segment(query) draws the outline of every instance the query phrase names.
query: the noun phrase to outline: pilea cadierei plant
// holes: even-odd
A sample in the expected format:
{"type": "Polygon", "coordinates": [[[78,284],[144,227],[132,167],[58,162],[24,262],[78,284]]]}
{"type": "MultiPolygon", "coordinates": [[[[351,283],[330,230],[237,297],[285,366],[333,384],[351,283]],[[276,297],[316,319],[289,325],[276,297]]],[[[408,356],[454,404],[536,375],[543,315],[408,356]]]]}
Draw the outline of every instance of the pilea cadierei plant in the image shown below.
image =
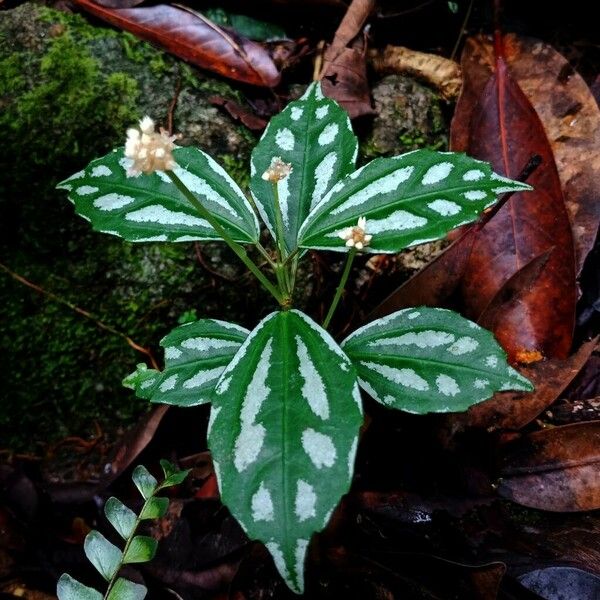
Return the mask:
{"type": "Polygon", "coordinates": [[[116,149],[60,184],[68,192],[78,214],[90,221],[95,229],[135,242],[225,241],[280,305],[251,331],[235,324],[206,318],[176,328],[162,340],[166,367],[160,372],[141,366],[124,381],[140,396],[154,402],[186,406],[211,403],[208,439],[222,499],[250,537],[264,542],[287,585],[297,593],[303,593],[305,556],[312,534],[322,529],[350,483],[362,419],[361,388],[385,406],[414,413],[463,411],[500,390],[532,390],[531,383],[506,363],[506,355],[491,333],[452,311],[423,307],[398,311],[358,329],[339,344],[326,331],[346,283],[356,253],[396,253],[408,247],[444,237],[452,229],[473,221],[503,193],[532,188],[494,173],[490,165],[461,154],[422,149],[390,158],[378,158],[356,170],[358,144],[346,112],[313,82],[304,95],[272,119],[251,156],[251,199],[247,197],[220,165],[198,148],[175,146],[175,137],[156,131],[149,117],[140,122],[140,129],[129,130],[125,149],[116,149]],[[346,253],[347,260],[326,319],[322,325],[292,306],[297,268],[308,249],[346,253]],[[243,245],[254,245],[269,265],[265,273],[248,256],[243,245]],[[271,251],[261,246],[258,215],[271,233],[275,245],[271,251]]]}

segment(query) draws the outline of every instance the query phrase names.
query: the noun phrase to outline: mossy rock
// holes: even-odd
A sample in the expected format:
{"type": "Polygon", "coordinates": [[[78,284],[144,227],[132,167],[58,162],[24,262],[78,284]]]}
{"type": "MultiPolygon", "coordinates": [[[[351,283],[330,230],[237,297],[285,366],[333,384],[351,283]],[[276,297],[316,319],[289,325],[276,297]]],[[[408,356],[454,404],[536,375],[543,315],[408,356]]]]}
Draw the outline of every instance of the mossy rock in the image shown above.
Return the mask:
{"type": "MultiPolygon", "coordinates": [[[[237,93],[226,83],[194,72],[190,67],[130,35],[107,28],[92,26],[84,18],[28,3],[2,14],[0,21],[0,126],[4,135],[0,151],[0,250],[3,262],[13,270],[157,352],[158,340],[178,323],[179,316],[192,309],[198,317],[222,317],[250,325],[273,304],[242,270],[226,247],[218,244],[203,245],[201,257],[209,270],[200,265],[194,244],[163,245],[126,243],[114,237],[96,233],[75,214],[64,193],[55,191],[54,184],[123,141],[125,129],[146,113],[164,126],[177,88],[180,94],[173,115],[174,129],[184,135],[181,143],[198,145],[218,158],[244,185],[250,151],[256,139],[207,102],[213,93],[239,100],[237,93]]],[[[104,330],[71,309],[29,289],[0,270],[0,350],[3,374],[1,391],[0,432],[3,447],[29,451],[68,435],[86,436],[96,421],[105,429],[128,424],[148,407],[121,386],[121,380],[142,358],[122,338],[104,330]]]]}
{"type": "Polygon", "coordinates": [[[443,102],[433,90],[409,76],[403,75],[391,75],[384,78],[374,85],[372,92],[375,106],[378,113],[373,122],[372,130],[361,145],[361,151],[364,157],[369,159],[400,154],[416,149],[425,147],[435,150],[446,150],[448,143],[448,131],[443,112],[443,102]]]}

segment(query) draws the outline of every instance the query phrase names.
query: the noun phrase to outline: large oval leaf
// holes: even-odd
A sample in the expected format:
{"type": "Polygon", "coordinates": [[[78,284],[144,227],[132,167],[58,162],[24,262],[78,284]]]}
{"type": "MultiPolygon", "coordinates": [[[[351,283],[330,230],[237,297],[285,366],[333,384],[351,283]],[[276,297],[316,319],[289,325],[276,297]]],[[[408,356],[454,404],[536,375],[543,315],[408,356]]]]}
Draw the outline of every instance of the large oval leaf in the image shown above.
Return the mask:
{"type": "Polygon", "coordinates": [[[143,365],[138,365],[138,369],[124,380],[123,384],[135,390],[137,396],[153,402],[183,406],[192,406],[209,402],[215,385],[224,369],[234,356],[250,332],[237,325],[219,320],[203,319],[176,328],[160,341],[165,353],[165,368],[162,372],[148,369],[143,365]]]}
{"type": "MultiPolygon", "coordinates": [[[[495,169],[508,176],[517,175],[533,154],[541,157],[541,164],[528,179],[535,188],[534,193],[514,195],[477,235],[472,252],[463,273],[460,293],[461,303],[468,317],[478,320],[490,304],[503,295],[510,280],[536,257],[549,252],[546,264],[534,281],[523,289],[516,301],[506,302],[493,331],[514,360],[522,350],[541,352],[545,357],[565,359],[569,355],[574,331],[577,297],[574,238],[590,238],[580,220],[569,214],[555,162],[553,147],[535,110],[507,65],[504,46],[505,38],[499,34],[494,45],[480,37],[466,42],[462,60],[464,79],[463,91],[452,123],[451,146],[491,163],[495,169]]],[[[535,84],[543,90],[544,105],[549,97],[558,97],[562,106],[570,106],[568,111],[557,110],[555,101],[548,111],[564,125],[562,131],[552,133],[560,144],[568,140],[574,145],[575,154],[590,163],[596,162],[597,147],[590,153],[577,130],[583,121],[585,128],[593,129],[592,123],[579,113],[581,103],[565,94],[563,80],[563,69],[556,75],[546,74],[556,91],[547,90],[539,81],[535,84]]],[[[531,45],[527,52],[534,52],[545,63],[550,62],[541,42],[531,45]]],[[[597,205],[598,186],[583,195],[597,205]]],[[[575,209],[580,217],[589,212],[582,204],[575,209]]],[[[577,174],[576,178],[583,186],[585,178],[577,174]]],[[[592,226],[596,238],[597,224],[592,226]]],[[[571,68],[565,60],[565,68],[571,68]]]]}
{"type": "Polygon", "coordinates": [[[358,329],[341,344],[356,367],[360,385],[375,399],[385,405],[412,413],[451,412],[463,411],[472,405],[488,398],[497,390],[520,390],[529,391],[533,389],[529,381],[506,363],[506,355],[491,333],[452,311],[434,308],[421,307],[398,311],[358,329]]]}
{"type": "Polygon", "coordinates": [[[305,314],[294,310],[269,314],[253,331],[224,372],[215,390],[209,428],[209,442],[223,500],[251,538],[262,540],[271,552],[278,570],[292,589],[301,594],[303,587],[303,568],[306,551],[312,534],[325,526],[332,511],[349,486],[362,416],[360,397],[354,370],[349,360],[329,335],[305,314]]]}
{"type": "MultiPolygon", "coordinates": [[[[75,205],[76,212],[91,223],[95,230],[119,236],[131,242],[213,240],[221,239],[205,219],[201,218],[190,203],[177,189],[165,173],[127,177],[127,170],[131,162],[123,154],[123,149],[117,149],[105,156],[91,162],[86,168],[60,183],[57,187],[69,191],[69,198],[75,205]]],[[[219,164],[208,155],[197,148],[175,148],[173,155],[178,165],[174,171],[205,207],[214,216],[234,240],[244,243],[255,243],[259,235],[258,221],[247,199],[237,185],[219,164]]]]}
{"type": "Polygon", "coordinates": [[[460,153],[437,152],[424,149],[391,158],[375,159],[334,186],[308,216],[299,233],[300,247],[346,252],[348,248],[339,236],[340,231],[356,225],[359,217],[367,217],[367,233],[374,236],[364,251],[374,253],[393,253],[408,247],[444,237],[452,229],[475,220],[484,209],[495,202],[498,194],[514,190],[529,190],[531,186],[510,180],[493,173],[489,165],[460,153]]]}
{"type": "Polygon", "coordinates": [[[313,83],[299,100],[292,102],[280,113],[271,120],[260,141],[253,151],[251,161],[251,190],[259,212],[273,235],[276,229],[272,183],[262,179],[262,174],[266,171],[274,157],[280,157],[283,161],[292,165],[292,173],[277,184],[285,233],[285,242],[289,250],[296,248],[298,231],[311,209],[315,207],[329,189],[343,177],[354,170],[359,143],[352,130],[348,115],[336,102],[323,96],[319,83],[313,83]]]}

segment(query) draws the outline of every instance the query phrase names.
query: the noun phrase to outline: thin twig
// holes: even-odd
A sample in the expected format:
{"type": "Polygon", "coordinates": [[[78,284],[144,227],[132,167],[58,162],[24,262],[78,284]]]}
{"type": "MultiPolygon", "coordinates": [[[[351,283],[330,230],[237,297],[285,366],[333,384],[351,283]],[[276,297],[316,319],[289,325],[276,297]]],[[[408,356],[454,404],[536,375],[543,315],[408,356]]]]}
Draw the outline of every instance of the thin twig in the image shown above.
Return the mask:
{"type": "Polygon", "coordinates": [[[160,368],[151,351],[133,341],[128,335],[105,323],[89,312],[81,308],[67,300],[57,295],[34,283],[15,272],[2,263],[0,263],[0,268],[17,281],[39,293],[69,308],[78,314],[93,322],[101,329],[118,336],[125,340],[127,344],[135,350],[145,355],[153,368],[158,370],[160,368]]]}
{"type": "Polygon", "coordinates": [[[167,127],[169,135],[173,135],[173,127],[174,113],[178,102],[179,96],[181,91],[182,81],[181,75],[178,75],[173,98],[169,106],[167,117],[167,127]]]}
{"type": "Polygon", "coordinates": [[[470,0],[470,2],[466,12],[460,29],[459,34],[450,56],[450,60],[455,60],[456,55],[462,39],[466,31],[466,27],[472,11],[474,0],[470,0]]]}

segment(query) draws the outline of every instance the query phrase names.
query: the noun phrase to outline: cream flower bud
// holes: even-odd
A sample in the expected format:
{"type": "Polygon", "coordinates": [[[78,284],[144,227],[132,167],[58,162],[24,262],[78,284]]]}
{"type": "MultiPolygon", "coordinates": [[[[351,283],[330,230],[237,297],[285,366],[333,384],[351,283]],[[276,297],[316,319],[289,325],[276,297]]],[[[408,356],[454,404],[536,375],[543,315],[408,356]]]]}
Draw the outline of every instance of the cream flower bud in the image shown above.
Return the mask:
{"type": "Polygon", "coordinates": [[[271,162],[269,167],[262,175],[262,179],[266,181],[274,182],[275,183],[286,178],[293,170],[291,164],[283,162],[280,157],[274,157],[271,162]]]}
{"type": "Polygon", "coordinates": [[[368,245],[373,236],[366,233],[366,218],[361,216],[358,220],[357,225],[353,227],[348,227],[342,230],[338,233],[339,237],[344,240],[347,247],[353,247],[357,250],[361,250],[368,245]]]}
{"type": "Polygon", "coordinates": [[[127,137],[125,145],[125,156],[133,161],[128,171],[128,175],[137,176],[141,173],[149,174],[158,171],[172,170],[176,165],[172,153],[175,146],[174,142],[179,136],[175,135],[171,136],[162,128],[156,133],[154,121],[146,115],[139,123],[139,129],[132,128],[127,130],[127,137]]]}

